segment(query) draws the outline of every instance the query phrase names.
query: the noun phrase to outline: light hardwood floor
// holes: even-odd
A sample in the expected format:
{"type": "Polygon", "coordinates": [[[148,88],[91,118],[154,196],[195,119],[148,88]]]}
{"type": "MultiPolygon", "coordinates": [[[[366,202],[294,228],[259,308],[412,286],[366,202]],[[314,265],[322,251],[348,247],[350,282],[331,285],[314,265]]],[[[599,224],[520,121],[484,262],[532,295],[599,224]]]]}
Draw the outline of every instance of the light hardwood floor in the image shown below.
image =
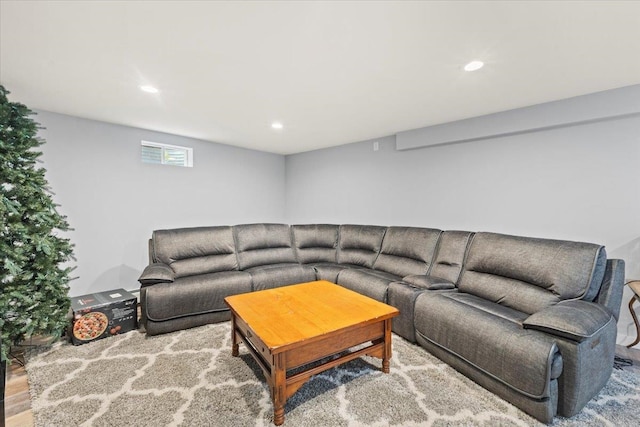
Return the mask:
{"type": "Polygon", "coordinates": [[[29,388],[25,369],[16,362],[14,360],[7,370],[7,380],[5,394],[5,407],[6,427],[19,427],[33,426],[33,417],[30,406],[30,401],[29,388]]]}
{"type": "MultiPolygon", "coordinates": [[[[7,379],[5,401],[5,405],[6,427],[30,427],[34,425],[33,416],[30,405],[30,400],[29,389],[26,371],[21,365],[14,360],[7,370],[7,379]]],[[[616,354],[621,357],[633,360],[633,366],[624,368],[640,372],[640,349],[627,349],[626,347],[618,345],[616,349],[616,354]]]]}

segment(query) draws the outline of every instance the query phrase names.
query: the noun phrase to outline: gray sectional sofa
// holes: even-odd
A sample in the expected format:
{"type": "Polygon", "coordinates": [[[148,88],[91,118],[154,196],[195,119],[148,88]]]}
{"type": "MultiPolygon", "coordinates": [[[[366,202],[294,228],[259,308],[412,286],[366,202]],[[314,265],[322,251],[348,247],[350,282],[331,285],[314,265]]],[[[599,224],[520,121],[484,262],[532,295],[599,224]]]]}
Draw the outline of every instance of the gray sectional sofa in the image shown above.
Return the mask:
{"type": "Polygon", "coordinates": [[[401,314],[393,322],[394,332],[425,349],[486,388],[543,422],[550,423],[556,415],[572,417],[605,385],[612,371],[616,338],[616,324],[620,309],[624,279],[624,261],[607,258],[604,247],[595,244],[512,236],[486,232],[446,231],[427,228],[354,225],[316,225],[247,224],[243,225],[160,230],[154,231],[150,244],[150,264],[140,276],[142,320],[148,334],[153,335],[230,319],[230,314],[223,300],[229,295],[317,280],[328,280],[398,308],[401,314]]]}

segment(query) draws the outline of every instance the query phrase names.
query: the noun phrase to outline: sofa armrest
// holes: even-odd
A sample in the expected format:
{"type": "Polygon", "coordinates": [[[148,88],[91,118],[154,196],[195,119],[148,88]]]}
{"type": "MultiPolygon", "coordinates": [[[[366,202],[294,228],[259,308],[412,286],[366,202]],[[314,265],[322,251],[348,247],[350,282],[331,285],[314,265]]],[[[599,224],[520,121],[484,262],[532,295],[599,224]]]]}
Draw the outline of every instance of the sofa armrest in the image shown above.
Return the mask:
{"type": "Polygon", "coordinates": [[[611,311],[617,321],[619,319],[620,309],[622,301],[625,278],[625,264],[624,260],[618,259],[608,259],[607,261],[605,273],[600,290],[594,301],[605,306],[611,311]]]}
{"type": "Polygon", "coordinates": [[[614,318],[607,308],[599,304],[580,300],[574,300],[560,303],[542,310],[529,316],[523,323],[524,329],[530,329],[537,330],[571,340],[577,342],[581,342],[598,334],[598,332],[606,327],[614,318]]]}
{"type": "Polygon", "coordinates": [[[419,288],[430,290],[435,290],[454,289],[456,285],[452,282],[438,277],[426,275],[411,275],[403,278],[402,280],[410,284],[419,288]]]}
{"type": "Polygon", "coordinates": [[[171,267],[165,264],[161,263],[154,263],[147,266],[143,271],[141,275],[138,280],[141,285],[151,285],[159,283],[168,283],[173,282],[175,278],[175,274],[171,267]]]}

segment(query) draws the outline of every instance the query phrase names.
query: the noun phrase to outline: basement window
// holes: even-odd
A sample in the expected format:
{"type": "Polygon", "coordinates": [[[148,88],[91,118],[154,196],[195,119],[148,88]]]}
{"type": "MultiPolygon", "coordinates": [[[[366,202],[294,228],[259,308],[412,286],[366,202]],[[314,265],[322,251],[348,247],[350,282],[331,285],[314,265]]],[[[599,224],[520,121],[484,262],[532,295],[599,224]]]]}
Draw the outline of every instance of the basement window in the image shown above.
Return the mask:
{"type": "Polygon", "coordinates": [[[146,163],[168,165],[187,167],[193,167],[193,148],[165,144],[147,141],[142,140],[141,143],[141,156],[142,162],[146,163]]]}

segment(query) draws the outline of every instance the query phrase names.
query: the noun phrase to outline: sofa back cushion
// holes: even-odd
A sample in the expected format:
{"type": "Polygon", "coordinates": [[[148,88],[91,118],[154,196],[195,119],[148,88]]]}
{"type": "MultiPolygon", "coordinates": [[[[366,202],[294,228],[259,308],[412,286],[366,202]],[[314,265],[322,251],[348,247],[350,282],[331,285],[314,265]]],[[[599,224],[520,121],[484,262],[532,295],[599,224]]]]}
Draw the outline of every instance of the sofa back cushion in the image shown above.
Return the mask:
{"type": "Polygon", "coordinates": [[[412,275],[426,274],[431,264],[441,231],[436,229],[409,227],[388,227],[384,236],[379,254],[373,266],[374,270],[381,270],[395,275],[401,277],[412,275]]]}
{"type": "Polygon", "coordinates": [[[380,250],[386,227],[363,225],[340,225],[340,231],[338,253],[338,262],[341,264],[347,264],[363,266],[371,269],[380,250]]]}
{"type": "Polygon", "coordinates": [[[528,314],[532,314],[563,300],[576,299],[593,300],[602,282],[606,265],[606,255],[604,247],[595,244],[523,237],[511,236],[492,233],[476,233],[471,243],[459,285],[459,290],[520,311],[528,314]]]}
{"type": "Polygon", "coordinates": [[[442,232],[438,244],[437,253],[431,267],[429,275],[441,278],[453,283],[457,283],[461,272],[467,248],[473,233],[465,231],[456,231],[450,230],[442,232]]]}
{"type": "Polygon", "coordinates": [[[291,226],[292,233],[298,261],[304,264],[326,262],[337,263],[337,250],[339,230],[339,225],[317,224],[319,225],[295,225],[291,226]]]}
{"type": "Polygon", "coordinates": [[[168,265],[174,270],[176,278],[201,274],[237,270],[238,266],[232,229],[228,226],[220,226],[218,227],[200,227],[163,230],[157,230],[153,232],[152,241],[153,258],[155,262],[161,262],[168,265]]]}
{"type": "Polygon", "coordinates": [[[284,224],[244,224],[233,227],[236,245],[239,267],[242,270],[257,266],[284,263],[295,263],[297,262],[291,240],[290,227],[284,224]]]}

